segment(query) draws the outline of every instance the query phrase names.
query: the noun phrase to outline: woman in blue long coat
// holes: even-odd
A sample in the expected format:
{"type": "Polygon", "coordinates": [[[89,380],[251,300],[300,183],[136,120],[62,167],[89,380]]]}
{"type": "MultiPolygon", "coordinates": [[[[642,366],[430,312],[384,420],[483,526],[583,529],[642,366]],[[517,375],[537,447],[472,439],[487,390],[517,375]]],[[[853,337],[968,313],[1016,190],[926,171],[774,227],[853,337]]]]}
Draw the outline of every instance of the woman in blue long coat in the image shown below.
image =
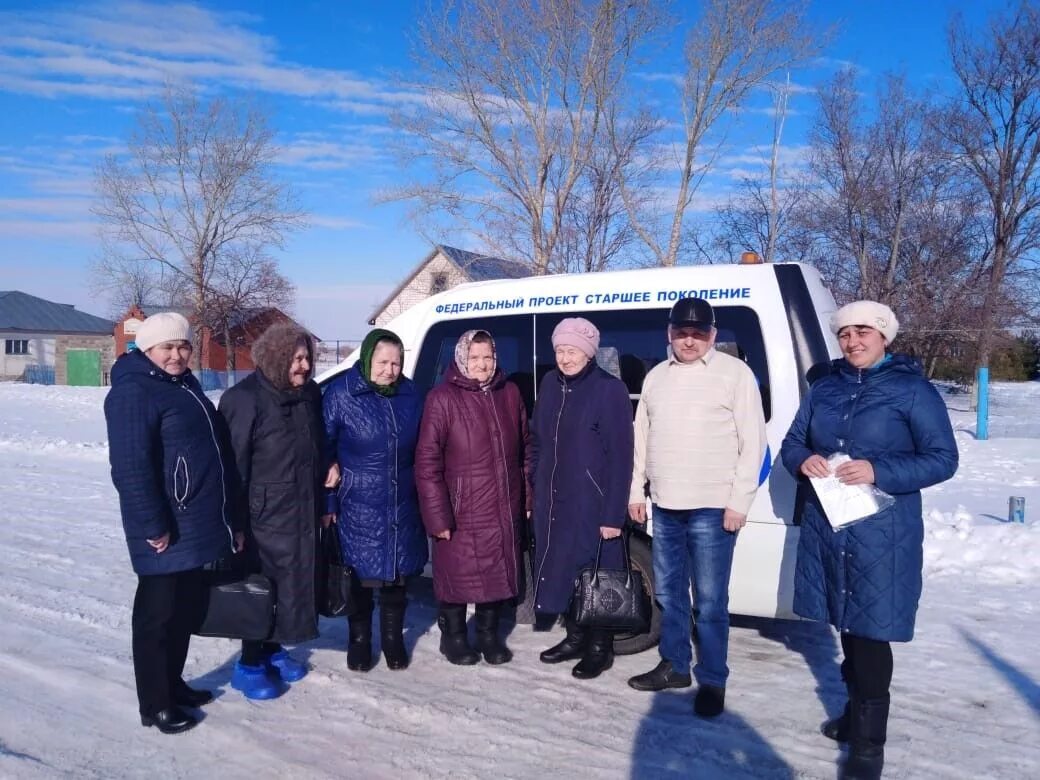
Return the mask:
{"type": "Polygon", "coordinates": [[[809,489],[802,522],[796,573],[794,610],[805,618],[829,621],[840,633],[843,654],[842,673],[850,698],[843,715],[823,725],[824,735],[851,745],[842,775],[847,778],[880,777],[887,729],[892,661],[891,642],[911,641],[922,585],[923,529],[921,489],[949,479],[957,470],[958,452],[948,414],[940,396],[911,358],[885,351],[898,332],[898,320],[888,307],[872,301],[859,301],[838,309],[830,321],[844,356],[833,363],[831,373],[814,383],[782,444],[781,457],[787,469],[799,477],[827,477],[830,472],[825,458],[840,451],[853,458],[836,469],[835,474],[845,485],[871,484],[895,498],[894,505],[842,530],[833,530],[814,493],[809,489]]]}
{"type": "MultiPolygon", "coordinates": [[[[555,327],[552,338],[557,367],[543,378],[533,415],[531,433],[533,492],[535,611],[544,614],[568,613],[576,579],[582,569],[594,563],[601,538],[605,541],[600,566],[615,569],[623,568],[621,532],[626,517],[628,498],[625,485],[630,482],[633,463],[632,407],[625,384],[595,364],[600,334],[592,323],[582,318],[567,318],[555,327]]],[[[581,629],[567,615],[565,640],[540,654],[543,663],[556,663],[581,658],[572,675],[581,679],[592,679],[611,667],[613,660],[613,636],[607,631],[581,629]]]]}
{"type": "Polygon", "coordinates": [[[380,591],[380,630],[384,657],[390,669],[402,669],[409,665],[403,638],[407,578],[421,573],[428,559],[427,538],[420,519],[413,464],[424,398],[411,380],[402,375],[403,345],[399,337],[388,330],[374,329],[363,341],[358,362],[330,385],[322,400],[327,439],[339,465],[342,476],[337,495],[338,530],[346,563],[353,567],[359,586],[355,592],[360,607],[349,619],[348,667],[356,672],[371,669],[371,622],[374,609],[373,588],[380,591]]]}

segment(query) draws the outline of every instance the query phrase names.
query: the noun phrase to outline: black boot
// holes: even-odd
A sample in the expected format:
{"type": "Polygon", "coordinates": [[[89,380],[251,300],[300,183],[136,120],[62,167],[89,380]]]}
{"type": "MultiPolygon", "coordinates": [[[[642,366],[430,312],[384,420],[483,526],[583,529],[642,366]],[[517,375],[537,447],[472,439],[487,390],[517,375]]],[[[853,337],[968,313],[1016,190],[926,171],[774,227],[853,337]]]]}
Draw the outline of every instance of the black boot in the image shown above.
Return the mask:
{"type": "Polygon", "coordinates": [[[478,663],[480,656],[468,643],[466,620],[466,604],[442,604],[438,616],[438,625],[441,631],[440,652],[454,665],[472,665],[478,663]]]}
{"type": "Polygon", "coordinates": [[[372,637],[372,611],[352,615],[348,618],[349,626],[349,635],[347,659],[348,669],[353,671],[368,672],[373,666],[371,641],[372,637]]]}
{"type": "Polygon", "coordinates": [[[497,665],[509,662],[512,658],[512,654],[499,637],[499,626],[502,601],[476,605],[475,619],[476,625],[476,650],[481,653],[488,664],[497,665]]]}
{"type": "Polygon", "coordinates": [[[347,652],[348,670],[366,672],[372,668],[373,664],[371,643],[372,633],[372,620],[374,608],[373,588],[364,587],[355,582],[353,597],[356,605],[354,613],[348,617],[349,633],[347,652]]]}
{"type": "Polygon", "coordinates": [[[572,671],[573,676],[580,679],[591,679],[597,677],[612,666],[614,657],[613,648],[613,636],[612,632],[600,629],[591,629],[588,633],[589,637],[581,660],[572,671]]]}
{"type": "Polygon", "coordinates": [[[540,654],[540,659],[543,663],[554,664],[579,658],[583,656],[588,637],[586,630],[579,626],[568,616],[566,620],[566,637],[560,642],[540,654]]]}
{"type": "Polygon", "coordinates": [[[889,711],[889,697],[875,699],[856,699],[850,703],[851,729],[849,754],[840,776],[844,780],[880,780],[884,763],[884,746],[887,735],[887,723],[889,711]]]}
{"type": "Polygon", "coordinates": [[[398,593],[388,597],[385,590],[380,600],[380,627],[382,650],[388,668],[392,670],[401,670],[407,668],[409,661],[403,637],[403,630],[406,599],[403,586],[398,593]]]}
{"type": "Polygon", "coordinates": [[[821,733],[828,738],[841,743],[847,743],[850,737],[851,727],[850,706],[849,702],[856,698],[850,679],[851,672],[848,667],[848,661],[844,660],[841,665],[842,678],[845,682],[848,698],[842,713],[839,717],[826,721],[821,727],[821,733]]]}

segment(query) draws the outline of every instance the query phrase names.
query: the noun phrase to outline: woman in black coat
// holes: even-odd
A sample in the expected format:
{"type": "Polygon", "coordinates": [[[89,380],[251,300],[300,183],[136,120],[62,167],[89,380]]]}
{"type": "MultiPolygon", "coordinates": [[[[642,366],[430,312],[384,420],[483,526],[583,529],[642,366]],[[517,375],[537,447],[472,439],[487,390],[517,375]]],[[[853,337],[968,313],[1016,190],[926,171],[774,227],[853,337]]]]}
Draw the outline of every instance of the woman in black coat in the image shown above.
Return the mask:
{"type": "MultiPolygon", "coordinates": [[[[213,699],[211,692],[189,688],[182,677],[191,634],[201,617],[198,610],[204,596],[203,566],[231,553],[234,515],[227,499],[231,494],[233,470],[224,423],[187,366],[192,353],[190,323],[180,314],[163,311],[145,319],[136,335],[136,349],[119,357],[112,370],[112,385],[104,404],[112,479],[119,495],[120,509],[132,566],[139,579],[132,614],[133,663],[142,725],[157,727],[162,733],[178,733],[196,726],[197,719],[181,707],[199,707],[213,699]]],[[[235,534],[235,547],[241,547],[241,534],[235,534]]]]}
{"type": "Polygon", "coordinates": [[[326,501],[324,488],[331,459],[326,451],[320,389],[311,378],[314,352],[312,337],[293,323],[279,323],[268,328],[253,345],[252,354],[257,371],[222,395],[219,407],[230,429],[239,485],[238,509],[247,523],[246,549],[256,567],[275,584],[277,599],[275,631],[268,642],[244,641],[241,659],[236,665],[231,684],[249,699],[266,699],[280,695],[282,682],[296,682],[306,674],[307,666],[289,656],[281,643],[299,643],[318,637],[315,570],[318,542],[318,527],[326,501]]]}

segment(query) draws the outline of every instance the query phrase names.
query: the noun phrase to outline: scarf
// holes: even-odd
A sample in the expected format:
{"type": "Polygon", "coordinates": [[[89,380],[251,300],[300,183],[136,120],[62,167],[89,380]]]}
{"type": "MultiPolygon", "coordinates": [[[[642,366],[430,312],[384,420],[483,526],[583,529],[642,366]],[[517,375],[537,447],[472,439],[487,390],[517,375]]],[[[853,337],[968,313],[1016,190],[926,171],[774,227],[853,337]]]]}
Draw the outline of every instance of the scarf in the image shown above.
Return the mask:
{"type": "Polygon", "coordinates": [[[365,382],[378,394],[389,397],[396,395],[403,372],[393,384],[386,386],[376,384],[371,379],[371,369],[372,359],[376,346],[380,342],[389,342],[397,345],[401,350],[403,358],[403,343],[399,337],[391,331],[377,328],[369,332],[364,339],[360,349],[361,353],[359,361],[361,375],[365,382]]]}
{"type": "Polygon", "coordinates": [[[485,389],[490,385],[494,378],[497,367],[497,354],[494,340],[486,330],[475,329],[464,332],[457,342],[454,353],[456,366],[461,375],[469,379],[474,379],[469,375],[468,366],[469,349],[478,333],[487,336],[491,341],[490,345],[493,359],[491,374],[486,382],[480,383],[480,388],[485,389]]]}

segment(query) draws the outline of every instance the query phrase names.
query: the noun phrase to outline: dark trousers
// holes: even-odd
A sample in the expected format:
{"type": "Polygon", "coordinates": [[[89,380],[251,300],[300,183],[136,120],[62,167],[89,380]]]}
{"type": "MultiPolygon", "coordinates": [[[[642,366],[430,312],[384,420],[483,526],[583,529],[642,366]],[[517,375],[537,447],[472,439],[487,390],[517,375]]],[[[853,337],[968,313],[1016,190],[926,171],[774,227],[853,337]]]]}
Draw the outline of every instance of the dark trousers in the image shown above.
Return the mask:
{"type": "Polygon", "coordinates": [[[893,659],[890,642],[841,633],[841,642],[844,658],[842,665],[843,675],[848,683],[853,687],[860,698],[870,700],[887,698],[893,672],[893,659]]]}
{"type": "Polygon", "coordinates": [[[140,714],[152,715],[173,705],[176,689],[182,682],[182,674],[192,633],[199,623],[204,586],[202,569],[193,569],[170,574],[154,575],[140,575],[133,606],[132,621],[132,645],[134,669],[140,714]]]}
{"type": "Polygon", "coordinates": [[[242,665],[255,667],[264,665],[269,658],[276,653],[282,650],[280,643],[261,641],[243,640],[242,645],[241,661],[242,665]]]}
{"type": "Polygon", "coordinates": [[[355,580],[354,593],[358,605],[357,614],[367,613],[371,614],[374,609],[374,592],[378,590],[379,594],[379,602],[381,606],[403,607],[407,601],[406,585],[386,585],[375,587],[364,586],[355,580]]]}

